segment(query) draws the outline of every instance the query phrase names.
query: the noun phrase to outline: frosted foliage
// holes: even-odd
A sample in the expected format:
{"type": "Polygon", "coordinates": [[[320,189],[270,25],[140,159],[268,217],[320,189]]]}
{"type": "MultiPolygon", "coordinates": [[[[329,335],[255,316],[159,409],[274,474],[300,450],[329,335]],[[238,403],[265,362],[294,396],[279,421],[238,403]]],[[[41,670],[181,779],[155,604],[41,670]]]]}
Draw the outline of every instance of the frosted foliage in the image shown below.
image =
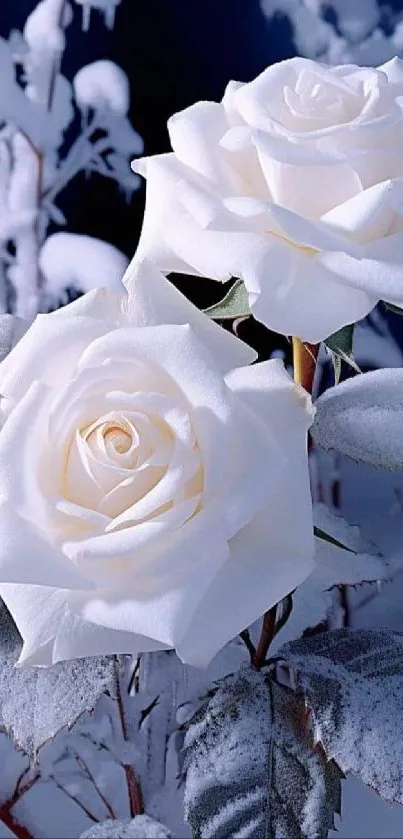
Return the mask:
{"type": "MultiPolygon", "coordinates": [[[[117,264],[122,275],[128,261],[113,247],[95,240],[92,250],[88,241],[81,265],[69,258],[69,270],[61,271],[56,263],[49,265],[50,254],[59,254],[52,246],[46,251],[46,272],[42,273],[40,262],[50,223],[63,227],[68,222],[57,204],[58,196],[75,176],[81,172],[97,174],[112,180],[120,187],[127,200],[139,184],[139,177],[131,171],[130,160],[144,149],[142,139],[133,128],[127,115],[130,102],[129,81],[123,70],[112,61],[99,60],[78,71],[73,84],[62,74],[64,53],[68,46],[68,29],[80,4],[87,17],[91,5],[101,11],[108,26],[112,26],[119,0],[96,0],[82,3],[63,0],[39,0],[27,18],[22,33],[12,30],[8,42],[0,37],[0,123],[3,127],[0,135],[0,313],[10,306],[16,315],[31,320],[39,312],[61,304],[66,290],[64,279],[67,272],[69,285],[80,292],[98,286],[117,286],[113,275],[117,264]],[[81,132],[72,142],[70,129],[74,122],[75,106],[82,110],[81,132]],[[106,278],[99,269],[102,248],[105,259],[106,278]],[[95,260],[93,267],[88,264],[90,258],[95,260]]],[[[74,241],[83,256],[84,241],[83,237],[74,241]]]]}
{"type": "Polygon", "coordinates": [[[72,233],[59,232],[48,237],[41,249],[39,260],[41,273],[45,280],[47,291],[52,295],[57,294],[58,290],[69,287],[73,287],[81,291],[86,292],[93,288],[102,286],[114,291],[122,290],[121,279],[127,267],[128,261],[124,254],[112,245],[96,238],[72,233]]]}
{"type": "Polygon", "coordinates": [[[53,52],[54,51],[61,52],[64,48],[65,43],[63,29],[72,21],[72,10],[69,3],[65,3],[60,0],[41,0],[28,17],[25,24],[23,31],[24,38],[29,47],[37,51],[53,52]]]}
{"type": "Polygon", "coordinates": [[[402,20],[401,11],[394,12],[392,7],[386,4],[382,5],[375,0],[358,0],[354,3],[349,0],[261,0],[262,9],[269,19],[279,15],[286,15],[290,20],[296,52],[307,57],[319,59],[330,64],[355,63],[363,65],[378,65],[397,55],[403,56],[402,20]],[[336,24],[329,22],[329,17],[324,14],[330,10],[334,15],[336,24]]]}
{"type": "Polygon", "coordinates": [[[84,110],[91,108],[98,110],[110,111],[121,116],[126,115],[130,105],[130,92],[128,79],[124,71],[111,60],[98,60],[81,68],[74,77],[73,84],[76,100],[79,107],[84,110]]]}
{"type": "Polygon", "coordinates": [[[146,815],[140,815],[131,820],[107,820],[93,826],[87,830],[81,835],[80,839],[169,839],[172,835],[169,830],[165,826],[146,815]]]}
{"type": "Polygon", "coordinates": [[[334,588],[343,585],[356,586],[365,583],[376,583],[390,578],[391,572],[385,559],[378,554],[377,548],[362,538],[359,528],[350,524],[342,517],[333,513],[323,504],[316,504],[314,508],[314,524],[351,550],[345,550],[319,538],[315,537],[315,566],[313,572],[298,588],[293,595],[293,609],[285,627],[280,631],[273,644],[272,650],[276,649],[286,641],[299,637],[306,629],[316,626],[325,620],[334,610],[334,588]]]}
{"type": "Polygon", "coordinates": [[[311,430],[315,441],[326,450],[336,450],[353,459],[375,467],[400,471],[403,467],[403,446],[402,423],[403,399],[403,368],[391,368],[378,370],[354,377],[327,391],[316,401],[316,413],[315,422],[311,430]]]}
{"type": "Polygon", "coordinates": [[[67,129],[71,122],[74,116],[74,111],[72,101],[72,86],[63,75],[57,74],[55,81],[55,85],[52,109],[51,110],[51,116],[55,129],[61,133],[67,129]]]}
{"type": "Polygon", "coordinates": [[[28,761],[26,755],[21,751],[16,750],[11,740],[4,734],[0,734],[1,771],[0,774],[0,808],[12,796],[17,783],[22,774],[28,769],[28,761]]]}
{"type": "Polygon", "coordinates": [[[115,667],[113,658],[97,657],[66,662],[49,668],[15,668],[22,646],[20,636],[5,606],[1,603],[0,614],[0,712],[3,724],[26,753],[33,757],[42,745],[57,734],[63,727],[71,726],[84,711],[92,710],[101,694],[115,691],[115,667]]]}
{"type": "MultiPolygon", "coordinates": [[[[183,734],[177,728],[190,718],[199,704],[199,698],[209,690],[211,683],[236,670],[248,660],[246,649],[239,638],[226,646],[213,660],[207,668],[197,668],[182,664],[174,651],[166,651],[143,654],[139,671],[139,699],[142,709],[152,708],[152,712],[144,716],[140,733],[142,748],[145,758],[147,770],[142,777],[142,788],[147,800],[155,794],[156,790],[165,788],[166,796],[167,772],[167,764],[173,751],[178,754],[180,764],[182,757],[183,734]]],[[[174,789],[170,793],[171,797],[177,793],[177,783],[174,779],[174,789]]],[[[134,728],[130,733],[133,740],[138,734],[134,728]]],[[[178,773],[175,766],[174,777],[178,773]]]]}
{"type": "Polygon", "coordinates": [[[228,837],[252,837],[256,839],[292,837],[324,837],[333,823],[333,812],[339,810],[340,774],[333,763],[327,763],[322,754],[311,751],[310,744],[302,740],[300,731],[304,708],[300,700],[261,674],[245,669],[223,680],[191,721],[185,740],[185,815],[194,835],[203,839],[224,839],[228,837]]]}
{"type": "Polygon", "coordinates": [[[403,804],[403,777],[401,768],[403,764],[403,634],[384,630],[353,630],[342,629],[323,633],[282,647],[282,654],[294,671],[297,684],[304,693],[307,706],[311,709],[315,740],[323,745],[328,757],[334,760],[345,774],[353,774],[379,793],[387,801],[403,804]]]}
{"type": "Polygon", "coordinates": [[[76,4],[83,6],[83,29],[87,30],[89,26],[91,9],[97,9],[103,14],[106,26],[111,29],[113,28],[116,8],[119,4],[121,0],[76,0],[76,4]]]}

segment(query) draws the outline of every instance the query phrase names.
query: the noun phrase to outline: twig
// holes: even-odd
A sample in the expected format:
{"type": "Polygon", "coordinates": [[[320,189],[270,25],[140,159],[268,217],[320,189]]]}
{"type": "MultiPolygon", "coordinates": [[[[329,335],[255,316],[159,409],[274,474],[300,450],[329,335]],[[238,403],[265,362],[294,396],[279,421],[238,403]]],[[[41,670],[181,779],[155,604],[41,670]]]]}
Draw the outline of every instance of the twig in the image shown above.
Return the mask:
{"type": "MultiPolygon", "coordinates": [[[[130,812],[132,819],[137,815],[141,815],[144,811],[141,787],[133,766],[129,764],[123,763],[122,765],[125,772],[128,792],[130,805],[130,812]]],[[[128,743],[127,730],[120,684],[119,663],[116,659],[116,689],[117,693],[116,698],[123,739],[128,743]]]]}
{"type": "Polygon", "coordinates": [[[34,839],[33,835],[29,831],[25,826],[17,821],[13,815],[10,810],[3,806],[0,809],[0,821],[14,834],[17,839],[34,839]]]}
{"type": "Polygon", "coordinates": [[[58,781],[54,775],[49,775],[49,779],[53,781],[58,789],[64,793],[81,808],[86,815],[95,823],[97,823],[101,820],[93,814],[81,801],[64,787],[63,784],[58,781]]]}
{"type": "Polygon", "coordinates": [[[254,645],[251,639],[250,633],[248,629],[246,629],[239,633],[241,639],[245,645],[249,653],[252,665],[256,655],[256,650],[254,645]]]}
{"type": "Polygon", "coordinates": [[[92,783],[99,797],[103,803],[108,813],[112,819],[116,819],[117,817],[112,807],[100,789],[92,773],[87,764],[84,760],[80,755],[76,753],[76,759],[78,764],[86,775],[87,777],[92,783]]]}
{"type": "Polygon", "coordinates": [[[343,627],[347,627],[347,628],[351,626],[351,609],[350,607],[348,585],[344,584],[340,586],[340,604],[343,611],[343,627]]]}
{"type": "Polygon", "coordinates": [[[13,832],[17,839],[33,839],[32,835],[26,826],[20,823],[12,813],[12,809],[22,797],[26,793],[30,790],[40,777],[38,773],[34,775],[24,784],[22,784],[23,779],[29,774],[29,768],[20,775],[13,794],[8,801],[4,802],[0,807],[0,821],[4,823],[9,830],[13,832]]]}

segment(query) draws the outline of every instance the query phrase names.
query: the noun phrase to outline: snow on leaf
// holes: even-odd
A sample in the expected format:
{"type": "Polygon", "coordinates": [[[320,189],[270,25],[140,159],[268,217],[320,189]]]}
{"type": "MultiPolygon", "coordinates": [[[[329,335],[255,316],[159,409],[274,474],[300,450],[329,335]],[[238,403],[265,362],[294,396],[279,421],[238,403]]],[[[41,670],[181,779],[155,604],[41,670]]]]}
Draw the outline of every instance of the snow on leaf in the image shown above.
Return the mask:
{"type": "Polygon", "coordinates": [[[80,839],[169,839],[172,835],[168,828],[146,815],[140,815],[131,820],[109,820],[93,825],[81,835],[80,839]]]}
{"type": "Polygon", "coordinates": [[[0,605],[0,717],[5,728],[9,730],[17,744],[32,758],[44,743],[53,737],[63,728],[72,725],[82,713],[93,709],[99,698],[104,692],[115,693],[115,667],[113,658],[99,657],[75,660],[61,663],[49,668],[16,667],[22,644],[18,631],[4,604],[0,605]]]}
{"type": "Polygon", "coordinates": [[[387,801],[403,804],[403,634],[386,630],[358,630],[338,629],[289,643],[281,649],[281,654],[293,670],[298,688],[303,692],[307,706],[311,711],[315,740],[323,745],[328,758],[334,760],[344,774],[353,774],[379,793],[387,801]]]}
{"type": "Polygon", "coordinates": [[[345,545],[347,550],[341,548],[319,538],[315,538],[315,564],[313,572],[298,588],[293,595],[293,610],[287,622],[274,641],[271,650],[275,650],[286,641],[299,637],[307,628],[315,626],[324,621],[334,608],[334,597],[331,590],[340,585],[348,585],[353,586],[387,579],[390,575],[390,570],[386,559],[380,555],[376,547],[364,540],[358,527],[351,525],[342,517],[334,514],[323,504],[316,504],[314,508],[314,521],[316,525],[345,545]]]}
{"type": "Polygon", "coordinates": [[[315,421],[311,430],[315,442],[326,450],[336,450],[356,461],[360,461],[375,467],[401,471],[403,467],[403,437],[402,433],[403,401],[403,369],[387,368],[362,374],[326,391],[315,403],[316,411],[315,421]]]}
{"type": "Polygon", "coordinates": [[[123,291],[121,280],[129,262],[126,256],[114,246],[104,241],[88,236],[64,232],[57,232],[47,238],[40,252],[39,262],[41,273],[45,281],[45,293],[57,298],[64,289],[71,287],[77,290],[85,292],[98,287],[106,287],[113,291],[123,291]]]}
{"type": "Polygon", "coordinates": [[[108,136],[115,150],[123,154],[132,155],[138,155],[142,153],[144,148],[144,144],[142,139],[138,132],[132,127],[130,122],[127,117],[113,114],[113,118],[106,116],[99,120],[108,132],[108,136]]]}
{"type": "Polygon", "coordinates": [[[360,374],[360,369],[355,361],[352,350],[354,333],[354,324],[343,327],[325,340],[325,345],[330,353],[333,363],[335,379],[335,385],[339,384],[341,369],[341,361],[343,361],[360,374]]]}
{"type": "Polygon", "coordinates": [[[49,116],[36,102],[31,102],[17,82],[15,75],[15,70],[12,53],[6,40],[0,37],[0,76],[1,80],[0,91],[0,122],[6,121],[23,131],[33,144],[39,148],[49,144],[55,144],[55,133],[49,116]]]}
{"type": "Polygon", "coordinates": [[[123,117],[127,114],[130,103],[130,90],[129,83],[126,73],[114,62],[106,59],[102,59],[84,66],[76,74],[73,80],[73,87],[77,104],[82,110],[93,109],[113,113],[123,117]]]}
{"type": "Polygon", "coordinates": [[[247,316],[251,314],[248,298],[248,294],[242,280],[236,280],[228,292],[222,300],[204,310],[209,317],[216,319],[232,319],[240,317],[247,316]]]}
{"type": "MultiPolygon", "coordinates": [[[[179,752],[182,747],[182,733],[178,731],[178,725],[192,716],[199,703],[199,699],[208,689],[212,682],[239,668],[247,660],[245,646],[237,641],[231,643],[215,657],[208,667],[204,669],[184,665],[173,651],[165,651],[142,654],[139,671],[138,702],[140,717],[140,736],[146,764],[146,771],[142,777],[142,786],[146,800],[160,788],[167,789],[169,771],[167,767],[170,758],[169,747],[172,740],[174,749],[179,752]]],[[[131,721],[129,716],[128,720],[130,740],[135,738],[138,730],[131,730],[131,721]]],[[[181,763],[181,753],[177,762],[181,763]]],[[[175,777],[175,790],[177,785],[175,777]]]]}
{"type": "Polygon", "coordinates": [[[103,14],[106,27],[113,30],[116,7],[120,4],[120,0],[76,0],[76,3],[82,6],[83,10],[83,30],[87,31],[90,24],[90,17],[91,9],[94,8],[98,10],[103,14]]]}
{"type": "Polygon", "coordinates": [[[299,698],[264,675],[245,668],[221,681],[191,720],[185,740],[185,816],[196,839],[224,839],[229,836],[259,839],[287,837],[315,839],[326,836],[333,823],[334,810],[339,811],[341,774],[332,762],[328,763],[322,752],[313,751],[306,732],[304,705],[299,698]]]}
{"type": "Polygon", "coordinates": [[[29,15],[26,20],[23,31],[25,41],[33,52],[37,55],[49,52],[56,53],[61,53],[65,46],[65,41],[63,29],[71,23],[72,19],[72,10],[68,3],[61,0],[41,0],[29,15]],[[64,18],[61,21],[61,12],[64,18]]]}

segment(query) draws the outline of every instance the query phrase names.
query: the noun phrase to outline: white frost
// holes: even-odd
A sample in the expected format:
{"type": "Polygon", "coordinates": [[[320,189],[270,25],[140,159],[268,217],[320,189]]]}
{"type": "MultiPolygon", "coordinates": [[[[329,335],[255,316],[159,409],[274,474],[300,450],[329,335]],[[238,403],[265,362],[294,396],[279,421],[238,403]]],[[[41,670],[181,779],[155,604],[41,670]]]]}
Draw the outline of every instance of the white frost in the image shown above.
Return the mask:
{"type": "Polygon", "coordinates": [[[94,826],[87,830],[81,835],[81,839],[169,839],[172,835],[165,826],[146,815],[140,815],[131,820],[127,819],[123,820],[107,820],[94,826]]]}
{"type": "Polygon", "coordinates": [[[376,65],[386,61],[394,56],[403,54],[401,13],[386,5],[381,8],[376,0],[261,0],[262,10],[269,19],[279,14],[289,17],[293,32],[293,38],[297,53],[312,58],[316,58],[331,64],[356,63],[360,65],[376,65]],[[325,18],[325,11],[332,11],[336,21],[335,25],[325,18]],[[388,34],[385,34],[384,25],[387,21],[388,34]]]}
{"type": "Polygon", "coordinates": [[[85,32],[89,29],[91,8],[94,8],[100,11],[104,17],[105,24],[109,29],[113,28],[114,24],[116,8],[119,4],[121,0],[76,0],[77,4],[83,6],[83,28],[85,32]]]}
{"type": "Polygon", "coordinates": [[[316,414],[312,432],[315,441],[326,450],[335,450],[356,460],[379,468],[398,470],[403,469],[403,368],[386,368],[356,376],[325,392],[316,402],[316,414]]]}
{"type": "Polygon", "coordinates": [[[39,260],[40,271],[45,281],[45,292],[57,297],[65,288],[72,287],[85,292],[97,287],[105,287],[115,291],[123,291],[121,280],[128,263],[127,257],[113,245],[102,240],[88,236],[63,232],[59,232],[48,237],[41,249],[39,260]]]}
{"type": "Polygon", "coordinates": [[[130,105],[130,92],[128,79],[125,73],[115,62],[108,60],[99,60],[85,66],[78,71],[73,80],[74,93],[78,106],[85,112],[89,109],[111,112],[121,116],[126,115],[130,105]]]}

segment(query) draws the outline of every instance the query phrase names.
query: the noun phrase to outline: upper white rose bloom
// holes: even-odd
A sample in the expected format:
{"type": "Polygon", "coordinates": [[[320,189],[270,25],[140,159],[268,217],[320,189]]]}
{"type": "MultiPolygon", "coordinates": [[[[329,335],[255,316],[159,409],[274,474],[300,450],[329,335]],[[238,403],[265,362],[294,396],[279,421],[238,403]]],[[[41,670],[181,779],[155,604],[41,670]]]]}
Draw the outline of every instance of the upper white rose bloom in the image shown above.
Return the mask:
{"type": "Polygon", "coordinates": [[[147,202],[143,230],[137,257],[149,256],[164,272],[175,271],[198,274],[222,281],[236,276],[244,279],[254,316],[275,331],[315,343],[367,314],[380,299],[403,306],[403,62],[396,58],[376,69],[350,65],[333,67],[299,57],[271,66],[250,84],[230,83],[221,103],[199,102],[173,117],[168,124],[173,153],[137,160],[132,167],[147,177],[147,202]]]}
{"type": "Polygon", "coordinates": [[[42,665],[78,656],[175,648],[184,661],[203,667],[223,645],[295,587],[310,573],[313,560],[313,529],[306,449],[307,430],[314,414],[308,395],[295,385],[278,360],[247,367],[256,355],[250,348],[203,316],[152,267],[143,264],[138,271],[128,270],[131,292],[127,297],[96,290],[53,314],[40,315],[0,365],[0,387],[3,424],[0,435],[0,593],[15,618],[24,640],[21,661],[42,665]]]}

